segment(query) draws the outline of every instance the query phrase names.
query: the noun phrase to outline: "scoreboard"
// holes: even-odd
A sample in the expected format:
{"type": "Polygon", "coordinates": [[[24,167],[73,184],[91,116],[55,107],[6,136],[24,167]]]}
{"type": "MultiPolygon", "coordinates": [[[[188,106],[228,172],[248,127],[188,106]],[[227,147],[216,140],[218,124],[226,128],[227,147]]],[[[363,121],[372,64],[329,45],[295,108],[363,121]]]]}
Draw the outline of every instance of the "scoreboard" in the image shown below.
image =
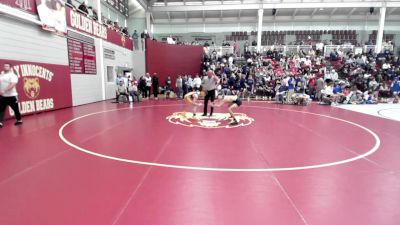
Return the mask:
{"type": "Polygon", "coordinates": [[[128,17],[129,13],[128,8],[128,0],[104,0],[106,3],[119,12],[127,17],[128,17]]]}

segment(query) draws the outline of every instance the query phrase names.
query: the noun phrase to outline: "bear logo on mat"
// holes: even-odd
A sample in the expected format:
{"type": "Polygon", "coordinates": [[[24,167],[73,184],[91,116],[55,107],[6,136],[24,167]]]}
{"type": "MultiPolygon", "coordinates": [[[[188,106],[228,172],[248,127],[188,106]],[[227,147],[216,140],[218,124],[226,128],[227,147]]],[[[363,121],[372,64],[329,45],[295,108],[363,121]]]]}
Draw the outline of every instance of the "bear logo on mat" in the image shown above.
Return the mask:
{"type": "Polygon", "coordinates": [[[238,123],[237,125],[229,125],[232,121],[229,113],[214,113],[212,117],[202,116],[195,116],[191,113],[180,112],[176,112],[166,118],[169,122],[175,124],[190,127],[213,128],[230,128],[246,126],[251,124],[255,120],[243,113],[234,113],[238,123]]]}

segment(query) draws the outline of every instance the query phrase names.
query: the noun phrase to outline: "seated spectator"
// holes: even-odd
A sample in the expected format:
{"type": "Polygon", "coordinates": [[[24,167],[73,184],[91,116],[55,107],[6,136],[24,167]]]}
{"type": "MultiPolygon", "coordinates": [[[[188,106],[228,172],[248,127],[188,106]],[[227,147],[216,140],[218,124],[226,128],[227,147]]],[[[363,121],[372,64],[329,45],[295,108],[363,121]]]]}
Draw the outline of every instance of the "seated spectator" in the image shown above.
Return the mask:
{"type": "Polygon", "coordinates": [[[120,81],[119,84],[116,89],[116,103],[119,103],[119,97],[122,95],[126,97],[128,103],[129,101],[129,97],[126,86],[125,86],[123,81],[120,81]]]}
{"type": "Polygon", "coordinates": [[[331,80],[327,80],[326,82],[326,86],[325,87],[322,91],[323,96],[322,97],[322,103],[327,104],[333,105],[337,105],[337,94],[336,96],[333,92],[333,84],[334,84],[331,80]]]}
{"type": "Polygon", "coordinates": [[[138,82],[134,76],[132,82],[131,80],[131,84],[128,88],[129,94],[132,98],[132,102],[135,102],[135,98],[136,96],[137,102],[141,101],[139,100],[138,87],[138,82]]]}
{"type": "Polygon", "coordinates": [[[333,61],[337,61],[339,56],[338,55],[338,54],[336,50],[335,50],[331,52],[330,55],[330,60],[333,61]]]}
{"type": "Polygon", "coordinates": [[[289,90],[287,85],[286,84],[284,80],[282,80],[281,83],[278,83],[275,89],[276,91],[276,98],[275,98],[277,103],[282,103],[286,102],[286,98],[288,90],[289,90]]]}
{"type": "Polygon", "coordinates": [[[395,98],[394,103],[400,103],[400,76],[397,76],[393,81],[391,85],[391,89],[394,97],[395,98]]]}
{"type": "Polygon", "coordinates": [[[387,103],[389,98],[391,97],[391,91],[389,85],[388,86],[386,82],[383,82],[381,86],[380,84],[379,90],[379,94],[380,102],[385,103],[387,103]]]}
{"type": "Polygon", "coordinates": [[[370,91],[372,90],[368,91],[365,92],[363,98],[364,96],[364,102],[362,103],[367,104],[377,104],[377,100],[373,95],[372,93],[374,92],[370,91]]]}

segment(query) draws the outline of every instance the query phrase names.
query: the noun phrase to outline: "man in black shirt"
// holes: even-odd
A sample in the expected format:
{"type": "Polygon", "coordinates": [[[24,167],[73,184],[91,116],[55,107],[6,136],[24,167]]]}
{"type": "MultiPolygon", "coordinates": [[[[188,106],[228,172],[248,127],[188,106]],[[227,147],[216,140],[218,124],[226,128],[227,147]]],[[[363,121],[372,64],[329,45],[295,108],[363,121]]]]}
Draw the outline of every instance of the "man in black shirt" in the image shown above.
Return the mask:
{"type": "Polygon", "coordinates": [[[148,32],[146,28],[141,34],[141,38],[142,48],[143,52],[145,49],[145,39],[149,39],[150,38],[150,34],[149,36],[148,32]]]}

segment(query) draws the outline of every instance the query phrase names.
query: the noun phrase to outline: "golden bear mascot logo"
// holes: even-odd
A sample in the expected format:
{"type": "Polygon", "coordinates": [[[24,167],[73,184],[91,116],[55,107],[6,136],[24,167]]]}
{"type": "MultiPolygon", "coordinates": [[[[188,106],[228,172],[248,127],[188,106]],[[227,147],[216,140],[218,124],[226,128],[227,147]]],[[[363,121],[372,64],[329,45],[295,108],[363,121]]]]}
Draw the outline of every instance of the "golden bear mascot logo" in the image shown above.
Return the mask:
{"type": "Polygon", "coordinates": [[[35,77],[36,78],[24,78],[24,84],[23,88],[25,93],[28,98],[33,99],[37,98],[40,92],[40,87],[39,78],[35,77]]]}
{"type": "Polygon", "coordinates": [[[234,113],[238,123],[237,125],[229,125],[232,121],[229,113],[214,113],[212,117],[202,116],[195,116],[191,113],[180,112],[176,112],[166,118],[170,123],[171,123],[188,127],[214,128],[230,128],[246,126],[251,124],[255,120],[243,113],[234,113]]]}

